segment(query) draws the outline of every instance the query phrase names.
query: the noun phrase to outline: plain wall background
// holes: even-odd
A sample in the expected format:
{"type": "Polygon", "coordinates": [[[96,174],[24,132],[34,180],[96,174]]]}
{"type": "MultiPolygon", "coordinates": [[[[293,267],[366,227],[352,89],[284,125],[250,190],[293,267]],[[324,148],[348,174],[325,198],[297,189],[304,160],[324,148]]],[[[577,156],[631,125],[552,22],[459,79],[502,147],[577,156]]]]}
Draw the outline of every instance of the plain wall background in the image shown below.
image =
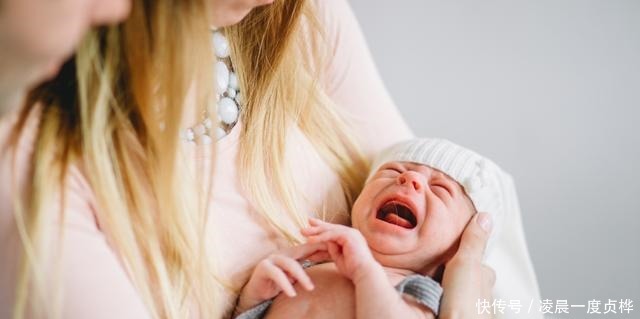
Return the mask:
{"type": "MultiPolygon", "coordinates": [[[[570,304],[585,304],[592,299],[634,299],[633,317],[640,316],[640,68],[640,0],[494,0],[472,1],[398,0],[349,0],[360,22],[382,77],[399,108],[417,135],[444,137],[471,148],[493,159],[514,176],[519,193],[529,248],[539,280],[543,299],[567,299],[570,304]]],[[[560,318],[582,318],[586,315],[574,308],[571,315],[556,316],[560,318]]]]}

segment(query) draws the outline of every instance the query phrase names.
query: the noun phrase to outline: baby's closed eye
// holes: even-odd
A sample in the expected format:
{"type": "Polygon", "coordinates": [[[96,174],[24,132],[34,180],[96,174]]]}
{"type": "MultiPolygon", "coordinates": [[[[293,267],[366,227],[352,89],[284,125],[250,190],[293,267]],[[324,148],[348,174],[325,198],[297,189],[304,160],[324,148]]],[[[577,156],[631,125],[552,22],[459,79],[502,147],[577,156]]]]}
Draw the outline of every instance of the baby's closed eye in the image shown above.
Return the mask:
{"type": "Polygon", "coordinates": [[[444,196],[453,197],[453,193],[448,185],[443,184],[445,183],[437,182],[432,182],[430,185],[432,190],[436,195],[440,196],[444,196]]]}

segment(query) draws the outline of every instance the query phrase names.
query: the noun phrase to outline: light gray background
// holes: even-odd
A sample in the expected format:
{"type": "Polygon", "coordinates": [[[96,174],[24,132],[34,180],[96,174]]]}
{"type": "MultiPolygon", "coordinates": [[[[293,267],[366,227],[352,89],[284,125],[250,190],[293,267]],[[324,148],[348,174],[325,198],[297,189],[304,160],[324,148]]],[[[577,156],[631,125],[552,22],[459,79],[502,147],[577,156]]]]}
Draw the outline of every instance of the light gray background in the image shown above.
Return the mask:
{"type": "MultiPolygon", "coordinates": [[[[543,298],[586,304],[589,299],[634,299],[634,312],[629,316],[616,315],[611,318],[640,317],[640,156],[640,0],[523,0],[445,1],[423,0],[351,0],[383,79],[401,111],[417,135],[446,137],[492,158],[513,175],[518,187],[529,248],[539,280],[543,298]]],[[[585,318],[586,314],[577,312],[557,318],[585,318]]]]}

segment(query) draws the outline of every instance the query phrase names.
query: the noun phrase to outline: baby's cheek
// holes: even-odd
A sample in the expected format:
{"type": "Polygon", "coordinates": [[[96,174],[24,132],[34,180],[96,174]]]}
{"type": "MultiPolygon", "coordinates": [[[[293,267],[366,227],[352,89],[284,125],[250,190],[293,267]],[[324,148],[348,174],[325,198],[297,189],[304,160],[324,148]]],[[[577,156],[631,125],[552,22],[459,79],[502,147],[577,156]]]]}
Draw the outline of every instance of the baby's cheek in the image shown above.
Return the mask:
{"type": "Polygon", "coordinates": [[[476,209],[470,199],[466,196],[458,199],[456,203],[457,208],[456,221],[459,225],[462,225],[460,231],[462,231],[476,213],[476,209]]]}

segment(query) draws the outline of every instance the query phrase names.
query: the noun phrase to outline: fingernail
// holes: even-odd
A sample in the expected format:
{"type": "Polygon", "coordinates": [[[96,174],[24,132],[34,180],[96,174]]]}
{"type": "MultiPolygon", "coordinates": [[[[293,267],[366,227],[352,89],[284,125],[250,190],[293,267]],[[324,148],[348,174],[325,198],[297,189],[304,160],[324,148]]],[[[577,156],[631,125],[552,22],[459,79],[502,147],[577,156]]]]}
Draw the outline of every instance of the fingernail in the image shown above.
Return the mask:
{"type": "Polygon", "coordinates": [[[492,221],[491,216],[487,213],[479,213],[478,218],[477,216],[477,221],[481,228],[488,233],[491,231],[492,225],[492,221]]]}

